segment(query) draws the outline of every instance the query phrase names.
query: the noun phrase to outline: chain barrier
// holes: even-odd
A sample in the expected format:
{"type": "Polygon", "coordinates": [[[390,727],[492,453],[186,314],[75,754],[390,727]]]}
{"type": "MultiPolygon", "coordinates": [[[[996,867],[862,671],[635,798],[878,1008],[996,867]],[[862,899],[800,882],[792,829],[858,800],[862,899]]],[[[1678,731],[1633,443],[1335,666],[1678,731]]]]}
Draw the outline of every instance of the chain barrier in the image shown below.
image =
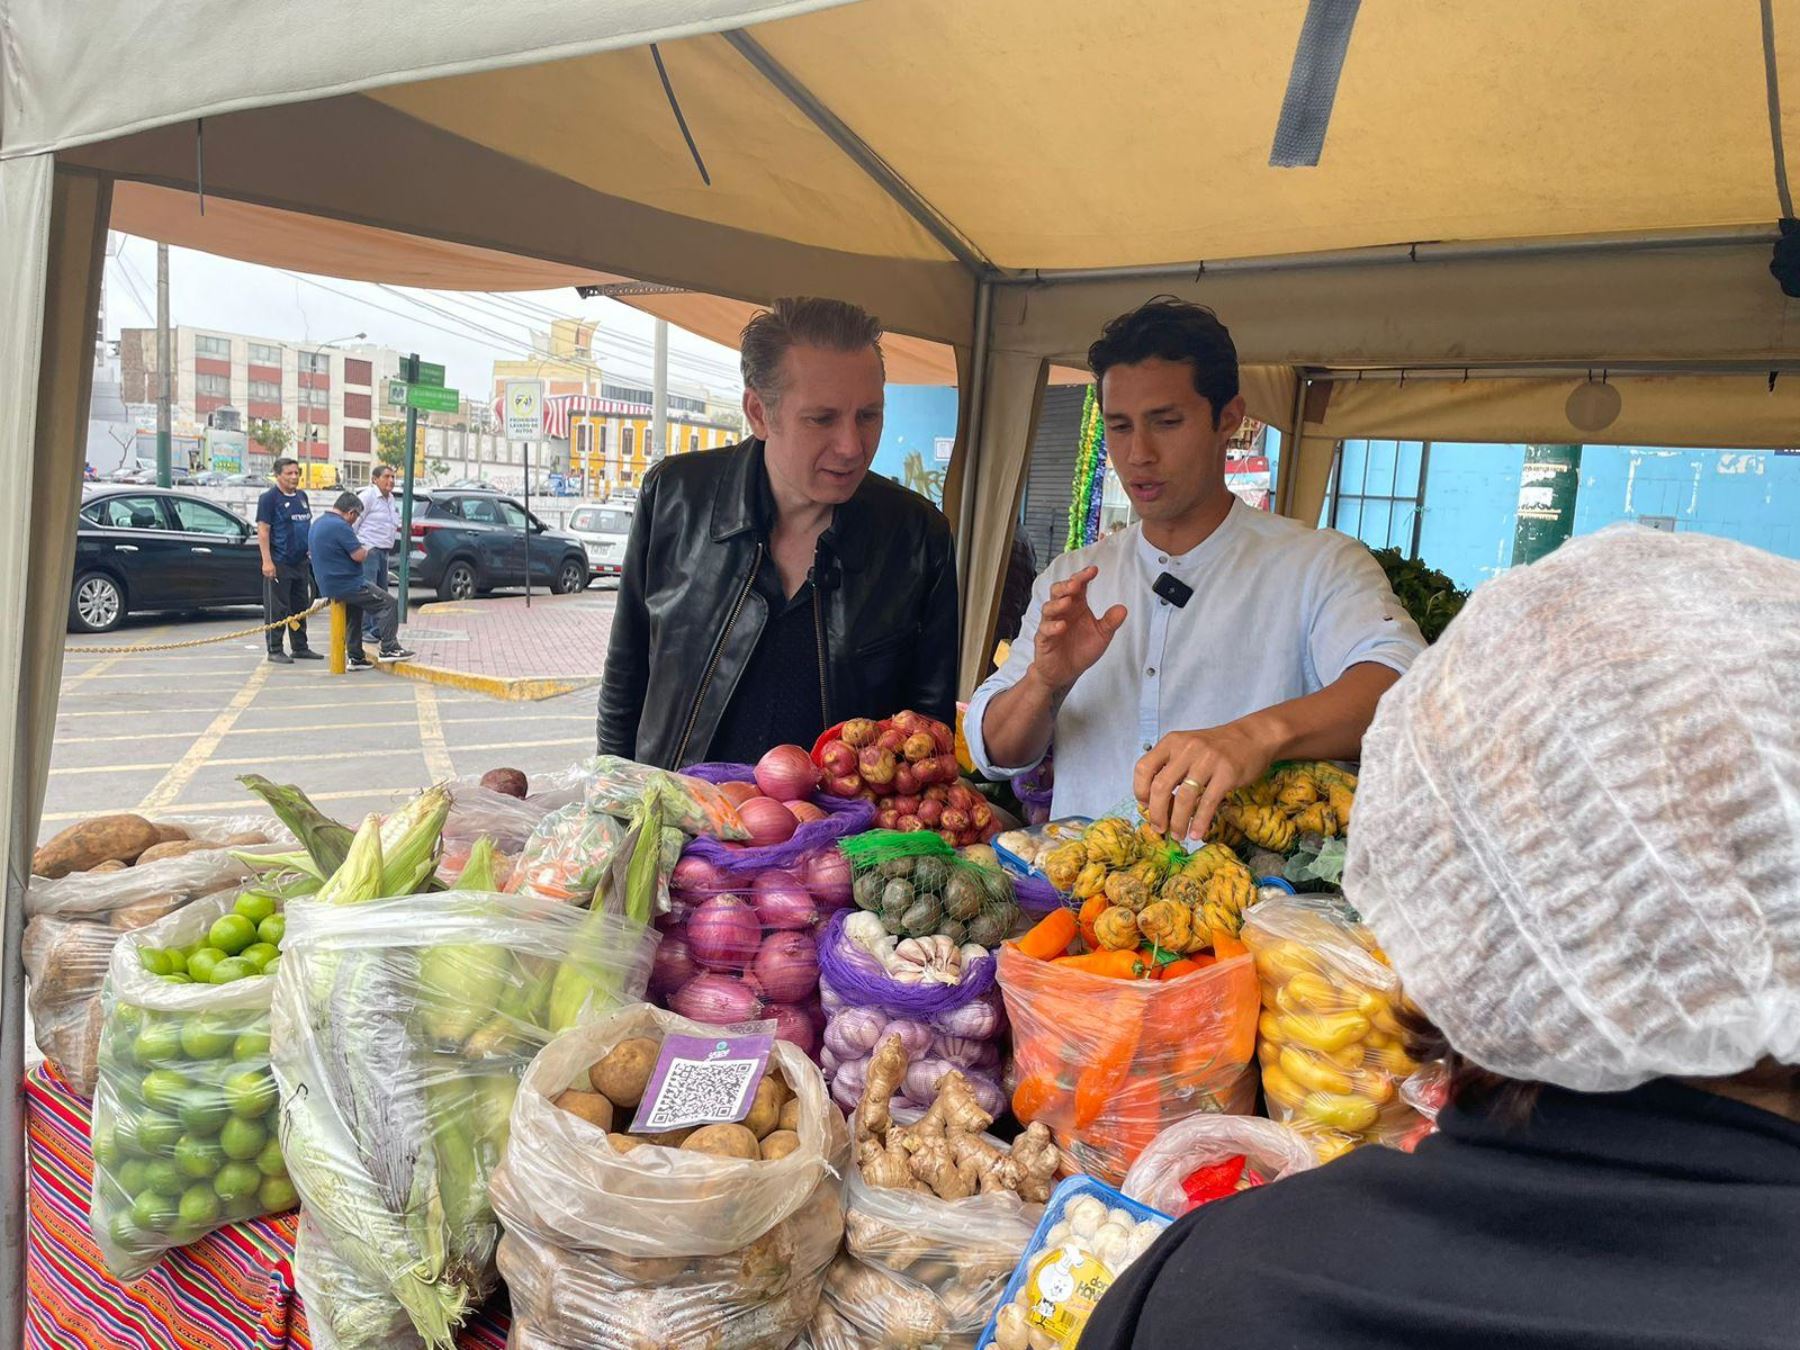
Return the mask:
{"type": "Polygon", "coordinates": [[[322,597],[305,611],[269,623],[215,635],[171,643],[127,645],[123,646],[65,645],[64,655],[131,655],[174,651],[263,634],[279,627],[297,628],[300,622],[324,610],[333,602],[322,597]]]}

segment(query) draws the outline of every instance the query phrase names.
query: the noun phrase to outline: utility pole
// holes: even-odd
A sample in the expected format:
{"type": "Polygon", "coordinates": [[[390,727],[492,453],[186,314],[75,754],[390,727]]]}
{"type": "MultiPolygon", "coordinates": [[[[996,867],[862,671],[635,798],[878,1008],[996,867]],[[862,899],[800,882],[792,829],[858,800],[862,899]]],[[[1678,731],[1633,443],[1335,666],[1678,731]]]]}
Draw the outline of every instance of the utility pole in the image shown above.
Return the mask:
{"type": "Polygon", "coordinates": [[[169,306],[169,252],[167,244],[159,243],[157,249],[157,344],[158,392],[156,467],[158,487],[170,488],[172,479],[172,360],[169,306]]]}
{"type": "Polygon", "coordinates": [[[652,466],[667,454],[668,350],[668,321],[658,318],[654,325],[653,404],[651,454],[646,457],[652,466]]]}
{"type": "MultiPolygon", "coordinates": [[[[417,410],[409,397],[406,409],[402,507],[398,588],[398,621],[404,625],[408,616],[410,573],[411,525],[415,481],[417,410]]],[[[405,378],[409,391],[417,383],[419,372],[419,355],[415,352],[406,357],[405,378]]]]}

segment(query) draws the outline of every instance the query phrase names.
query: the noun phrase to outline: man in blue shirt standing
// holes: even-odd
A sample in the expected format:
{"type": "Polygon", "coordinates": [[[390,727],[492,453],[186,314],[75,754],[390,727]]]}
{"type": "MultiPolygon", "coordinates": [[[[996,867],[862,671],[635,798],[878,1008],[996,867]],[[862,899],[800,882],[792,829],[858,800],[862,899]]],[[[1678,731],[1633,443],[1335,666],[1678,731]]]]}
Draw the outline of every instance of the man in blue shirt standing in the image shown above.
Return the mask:
{"type": "MultiPolygon", "coordinates": [[[[307,495],[299,489],[300,467],[296,459],[282,456],[273,463],[276,485],[264,491],[259,499],[255,518],[264,580],[265,623],[273,624],[306,611],[311,603],[308,545],[311,516],[307,495]]],[[[322,659],[309,648],[305,620],[301,619],[293,627],[271,627],[267,633],[269,661],[290,665],[293,659],[322,659]],[[291,632],[291,658],[282,648],[282,632],[291,632]]]]}
{"type": "MultiPolygon", "coordinates": [[[[371,475],[371,483],[359,495],[361,513],[355,528],[357,538],[368,552],[363,565],[366,581],[385,592],[388,586],[388,563],[399,536],[400,525],[399,502],[394,493],[396,473],[392,465],[377,464],[371,475]]],[[[366,626],[363,637],[373,643],[379,639],[373,614],[365,615],[366,626]]]]}
{"type": "Polygon", "coordinates": [[[320,595],[330,600],[344,602],[347,609],[348,669],[363,670],[373,668],[363,651],[365,617],[378,635],[381,661],[408,659],[414,654],[400,646],[397,639],[398,605],[384,587],[378,587],[367,580],[363,568],[369,551],[358,539],[354,525],[362,510],[357,494],[346,491],[339,494],[331,510],[313,522],[309,538],[312,567],[320,595]]]}

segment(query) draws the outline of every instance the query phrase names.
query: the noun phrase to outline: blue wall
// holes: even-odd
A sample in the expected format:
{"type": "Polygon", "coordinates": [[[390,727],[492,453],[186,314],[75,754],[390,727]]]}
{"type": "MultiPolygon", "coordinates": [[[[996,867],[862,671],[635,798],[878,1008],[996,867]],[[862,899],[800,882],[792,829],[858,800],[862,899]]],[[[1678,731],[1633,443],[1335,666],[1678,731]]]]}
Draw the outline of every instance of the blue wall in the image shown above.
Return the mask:
{"type": "MultiPolygon", "coordinates": [[[[1740,541],[1787,557],[1800,558],[1800,454],[1763,451],[1665,449],[1637,446],[1588,446],[1584,448],[1575,524],[1576,535],[1645,516],[1672,517],[1677,532],[1696,531],[1740,541]]],[[[1430,451],[1419,553],[1426,563],[1450,575],[1459,585],[1473,586],[1510,566],[1524,448],[1521,444],[1432,443],[1430,451]]],[[[1349,441],[1345,442],[1339,527],[1378,546],[1391,541],[1408,549],[1412,527],[1410,503],[1391,513],[1386,503],[1363,502],[1360,523],[1355,499],[1367,462],[1369,494],[1411,494],[1417,481],[1418,443],[1399,443],[1396,489],[1396,443],[1349,441]]]]}
{"type": "Polygon", "coordinates": [[[946,386],[912,386],[889,384],[886,388],[885,425],[881,443],[872,466],[874,471],[925,494],[941,507],[943,475],[949,463],[936,459],[936,439],[955,437],[957,417],[957,390],[946,386]]]}

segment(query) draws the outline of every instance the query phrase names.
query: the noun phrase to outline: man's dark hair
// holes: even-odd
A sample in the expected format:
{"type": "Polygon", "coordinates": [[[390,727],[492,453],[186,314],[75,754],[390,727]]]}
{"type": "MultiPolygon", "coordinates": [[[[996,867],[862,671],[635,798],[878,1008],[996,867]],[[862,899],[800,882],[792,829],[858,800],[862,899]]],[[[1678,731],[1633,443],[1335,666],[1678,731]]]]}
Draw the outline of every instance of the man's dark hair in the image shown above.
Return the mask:
{"type": "Polygon", "coordinates": [[[349,491],[344,491],[339,494],[334,504],[334,509],[341,513],[348,514],[360,514],[362,509],[360,498],[354,493],[349,491]]]}
{"type": "Polygon", "coordinates": [[[288,466],[296,466],[299,462],[296,458],[284,456],[276,459],[273,464],[272,473],[278,477],[288,466]]]}
{"type": "Polygon", "coordinates": [[[1098,385],[1108,369],[1118,365],[1133,365],[1154,358],[1191,364],[1195,390],[1211,404],[1213,424],[1217,428],[1223,410],[1239,393],[1238,357],[1230,333],[1211,309],[1163,294],[1108,322],[1088,353],[1088,363],[1098,385]]]}

